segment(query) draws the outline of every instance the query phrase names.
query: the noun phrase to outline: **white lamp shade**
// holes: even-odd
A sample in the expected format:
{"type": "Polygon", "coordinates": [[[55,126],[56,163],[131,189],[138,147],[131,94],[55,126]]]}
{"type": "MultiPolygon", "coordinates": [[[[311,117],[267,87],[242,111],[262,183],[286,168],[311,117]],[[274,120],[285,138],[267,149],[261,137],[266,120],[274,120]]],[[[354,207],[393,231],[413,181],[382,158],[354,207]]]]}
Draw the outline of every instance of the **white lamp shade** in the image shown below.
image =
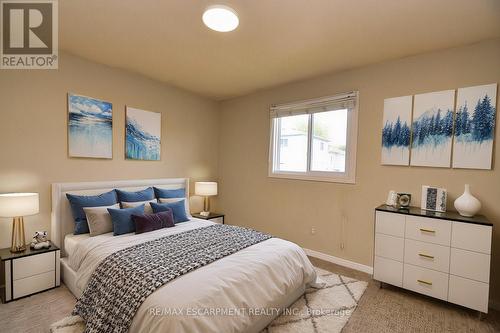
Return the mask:
{"type": "Polygon", "coordinates": [[[218,194],[218,184],[215,182],[196,182],[195,185],[195,194],[201,196],[214,196],[218,194]]]}
{"type": "Polygon", "coordinates": [[[0,217],[20,217],[25,216],[34,215],[39,213],[39,193],[9,193],[7,194],[0,194],[0,217]]]}

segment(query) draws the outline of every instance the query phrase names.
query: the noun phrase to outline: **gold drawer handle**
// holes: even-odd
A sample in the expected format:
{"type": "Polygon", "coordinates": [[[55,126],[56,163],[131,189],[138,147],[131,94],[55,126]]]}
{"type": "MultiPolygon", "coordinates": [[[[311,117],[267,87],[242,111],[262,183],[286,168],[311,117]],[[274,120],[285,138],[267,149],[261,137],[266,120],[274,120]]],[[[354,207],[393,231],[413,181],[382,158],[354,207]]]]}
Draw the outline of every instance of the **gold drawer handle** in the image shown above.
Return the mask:
{"type": "Polygon", "coordinates": [[[423,280],[417,279],[417,282],[428,285],[430,285],[431,287],[432,283],[432,282],[425,281],[423,280]]]}
{"type": "Polygon", "coordinates": [[[419,256],[430,259],[434,259],[434,256],[429,255],[421,253],[419,253],[419,256]]]}
{"type": "Polygon", "coordinates": [[[434,230],[422,228],[420,228],[420,231],[425,232],[432,233],[436,233],[436,231],[434,230]]]}

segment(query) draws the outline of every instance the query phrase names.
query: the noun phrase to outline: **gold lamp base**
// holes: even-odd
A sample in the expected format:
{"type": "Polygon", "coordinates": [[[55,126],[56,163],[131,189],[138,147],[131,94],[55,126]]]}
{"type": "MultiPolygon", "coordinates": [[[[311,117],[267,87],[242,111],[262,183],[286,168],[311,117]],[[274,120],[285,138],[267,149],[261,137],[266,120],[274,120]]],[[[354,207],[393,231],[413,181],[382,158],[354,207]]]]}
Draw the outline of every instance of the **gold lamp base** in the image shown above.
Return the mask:
{"type": "Polygon", "coordinates": [[[13,218],[12,229],[12,236],[11,247],[10,251],[13,253],[17,253],[22,252],[26,250],[25,239],[24,224],[23,217],[15,217],[13,218]]]}

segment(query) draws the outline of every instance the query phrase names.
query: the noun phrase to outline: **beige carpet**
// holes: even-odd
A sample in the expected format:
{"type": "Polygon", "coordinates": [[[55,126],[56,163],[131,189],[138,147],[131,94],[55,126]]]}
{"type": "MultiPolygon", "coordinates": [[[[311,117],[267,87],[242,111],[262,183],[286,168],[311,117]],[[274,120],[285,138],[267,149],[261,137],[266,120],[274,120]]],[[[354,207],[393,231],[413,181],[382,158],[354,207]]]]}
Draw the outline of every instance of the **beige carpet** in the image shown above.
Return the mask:
{"type": "MultiPolygon", "coordinates": [[[[317,267],[345,276],[368,282],[368,286],[356,309],[343,329],[341,333],[381,333],[434,332],[439,333],[443,332],[488,333],[500,332],[500,311],[492,309],[485,319],[479,320],[476,311],[468,309],[395,287],[385,286],[380,290],[378,282],[372,280],[368,274],[363,273],[310,257],[313,264],[317,267]]],[[[61,287],[6,304],[0,304],[0,332],[5,333],[17,332],[30,333],[49,332],[49,325],[67,316],[72,310],[76,301],[67,288],[63,285],[61,287]]]]}
{"type": "MultiPolygon", "coordinates": [[[[319,289],[311,288],[307,289],[304,295],[291,306],[279,317],[274,320],[262,333],[291,333],[295,332],[300,333],[336,333],[340,332],[347,322],[352,313],[355,309],[368,284],[367,282],[357,280],[336,274],[317,268],[317,272],[324,284],[323,288],[319,289]]],[[[62,319],[51,325],[50,330],[53,333],[80,333],[84,331],[85,327],[80,317],[76,316],[71,316],[62,319]]]]}

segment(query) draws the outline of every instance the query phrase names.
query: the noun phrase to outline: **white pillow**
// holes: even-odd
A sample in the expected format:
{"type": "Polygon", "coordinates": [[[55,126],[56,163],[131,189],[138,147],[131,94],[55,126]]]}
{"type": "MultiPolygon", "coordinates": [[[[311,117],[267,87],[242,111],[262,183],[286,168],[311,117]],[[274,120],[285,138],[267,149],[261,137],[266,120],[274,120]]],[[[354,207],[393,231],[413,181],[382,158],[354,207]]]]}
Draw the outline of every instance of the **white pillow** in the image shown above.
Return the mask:
{"type": "Polygon", "coordinates": [[[144,204],[144,213],[148,214],[152,214],[153,212],[152,208],[150,203],[152,202],[156,203],[157,202],[156,199],[154,199],[150,200],[137,202],[121,202],[122,208],[133,208],[141,205],[144,204]]]}
{"type": "Polygon", "coordinates": [[[113,232],[113,227],[111,217],[107,209],[109,208],[116,209],[120,208],[119,204],[115,204],[110,206],[88,207],[84,207],[83,209],[86,215],[87,221],[89,228],[91,237],[106,233],[113,232]]]}

